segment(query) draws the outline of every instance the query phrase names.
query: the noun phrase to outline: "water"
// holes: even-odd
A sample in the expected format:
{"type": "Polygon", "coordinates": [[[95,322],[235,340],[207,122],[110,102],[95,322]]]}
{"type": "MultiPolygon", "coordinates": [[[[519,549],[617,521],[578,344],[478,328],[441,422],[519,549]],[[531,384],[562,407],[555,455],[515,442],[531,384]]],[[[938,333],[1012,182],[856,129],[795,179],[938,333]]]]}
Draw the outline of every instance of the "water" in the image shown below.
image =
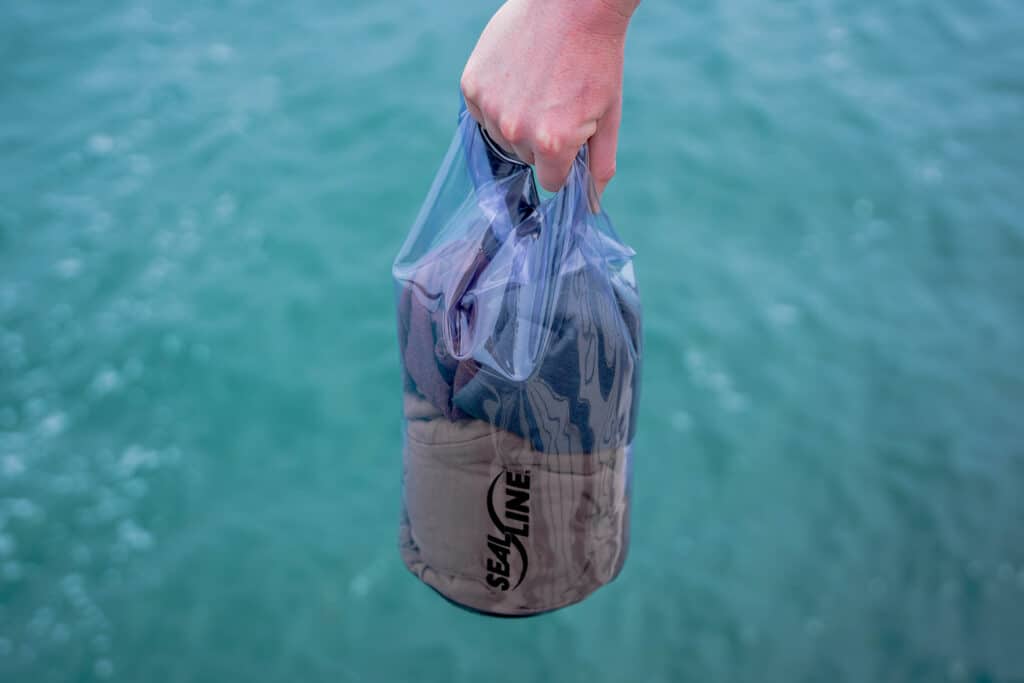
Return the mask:
{"type": "Polygon", "coordinates": [[[389,267],[451,136],[457,75],[492,6],[428,2],[115,2],[102,4],[6,3],[0,13],[0,679],[7,681],[124,680],[551,681],[1011,681],[1024,679],[1024,364],[1024,167],[1024,8],[1008,0],[957,4],[836,0],[643,3],[630,32],[619,173],[605,199],[620,232],[634,247],[646,309],[645,383],[636,459],[632,553],[621,578],[577,607],[529,621],[486,620],[448,606],[405,572],[397,553],[400,388],[389,267]]]}

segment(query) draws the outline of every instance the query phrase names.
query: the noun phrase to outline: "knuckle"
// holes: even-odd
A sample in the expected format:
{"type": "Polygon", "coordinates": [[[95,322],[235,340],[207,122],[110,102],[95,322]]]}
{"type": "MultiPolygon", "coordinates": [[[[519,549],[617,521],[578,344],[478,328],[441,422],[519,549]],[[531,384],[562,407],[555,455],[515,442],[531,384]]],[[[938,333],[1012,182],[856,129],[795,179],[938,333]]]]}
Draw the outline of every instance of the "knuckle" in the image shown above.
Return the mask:
{"type": "Polygon", "coordinates": [[[493,125],[493,122],[500,120],[500,108],[497,103],[493,98],[486,95],[481,95],[476,102],[477,105],[490,125],[493,125]]]}
{"type": "Polygon", "coordinates": [[[561,156],[565,150],[565,137],[554,130],[550,128],[541,128],[536,132],[535,139],[535,145],[538,152],[544,156],[553,157],[561,156]]]}
{"type": "Polygon", "coordinates": [[[499,130],[504,139],[513,144],[517,144],[523,142],[525,138],[525,126],[521,117],[514,115],[505,115],[500,118],[499,130]]]}
{"type": "Polygon", "coordinates": [[[460,85],[463,95],[467,100],[474,101],[476,100],[479,94],[479,89],[477,81],[469,67],[464,71],[460,80],[460,85]]]}

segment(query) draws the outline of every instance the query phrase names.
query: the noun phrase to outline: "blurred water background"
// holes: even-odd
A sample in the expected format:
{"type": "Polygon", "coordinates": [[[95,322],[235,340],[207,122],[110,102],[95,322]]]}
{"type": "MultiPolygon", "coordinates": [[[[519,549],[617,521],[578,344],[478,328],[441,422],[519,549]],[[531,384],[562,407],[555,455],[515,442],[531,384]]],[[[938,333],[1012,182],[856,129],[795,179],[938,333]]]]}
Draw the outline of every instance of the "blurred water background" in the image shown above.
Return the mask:
{"type": "Polygon", "coordinates": [[[635,460],[633,547],[622,577],[578,606],[537,619],[506,621],[473,616],[445,603],[406,572],[396,550],[400,468],[400,395],[390,265],[451,137],[461,68],[495,3],[115,0],[104,3],[4,3],[0,11],[0,681],[54,681],[1023,681],[1024,647],[1024,5],[1008,0],[949,2],[824,0],[644,2],[630,30],[619,173],[604,202],[624,239],[635,247],[646,316],[645,384],[635,460]]]}

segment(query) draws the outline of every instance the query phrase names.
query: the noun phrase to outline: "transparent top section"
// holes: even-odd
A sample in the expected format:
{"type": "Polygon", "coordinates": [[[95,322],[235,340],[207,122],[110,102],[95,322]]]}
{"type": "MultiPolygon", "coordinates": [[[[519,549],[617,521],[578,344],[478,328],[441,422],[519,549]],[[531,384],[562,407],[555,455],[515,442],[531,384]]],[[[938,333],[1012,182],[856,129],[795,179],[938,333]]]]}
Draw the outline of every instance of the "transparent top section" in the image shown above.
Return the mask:
{"type": "Polygon", "coordinates": [[[632,437],[640,351],[640,305],[632,265],[633,251],[618,239],[606,214],[598,207],[584,149],[575,161],[564,189],[541,202],[530,167],[501,152],[463,109],[455,137],[420,212],[394,264],[393,274],[398,286],[400,339],[407,380],[450,417],[469,414],[531,439],[537,448],[550,453],[589,452],[603,445],[628,443],[632,437]]]}

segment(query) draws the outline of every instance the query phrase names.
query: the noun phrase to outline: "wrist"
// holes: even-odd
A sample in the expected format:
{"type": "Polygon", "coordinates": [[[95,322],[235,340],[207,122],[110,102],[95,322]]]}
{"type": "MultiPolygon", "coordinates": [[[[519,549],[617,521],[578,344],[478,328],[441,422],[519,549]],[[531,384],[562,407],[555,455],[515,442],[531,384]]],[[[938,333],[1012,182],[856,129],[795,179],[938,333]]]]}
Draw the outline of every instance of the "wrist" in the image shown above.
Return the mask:
{"type": "Polygon", "coordinates": [[[639,5],[641,0],[590,0],[590,4],[601,5],[608,11],[613,13],[619,16],[628,22],[639,5]]]}
{"type": "Polygon", "coordinates": [[[550,0],[526,0],[531,12],[545,13],[556,11],[569,23],[586,32],[609,37],[624,38],[632,15],[641,0],[563,0],[557,3],[550,0]]]}
{"type": "Polygon", "coordinates": [[[582,26],[586,29],[598,34],[624,37],[633,13],[641,0],[571,0],[568,4],[576,11],[582,26]]]}

